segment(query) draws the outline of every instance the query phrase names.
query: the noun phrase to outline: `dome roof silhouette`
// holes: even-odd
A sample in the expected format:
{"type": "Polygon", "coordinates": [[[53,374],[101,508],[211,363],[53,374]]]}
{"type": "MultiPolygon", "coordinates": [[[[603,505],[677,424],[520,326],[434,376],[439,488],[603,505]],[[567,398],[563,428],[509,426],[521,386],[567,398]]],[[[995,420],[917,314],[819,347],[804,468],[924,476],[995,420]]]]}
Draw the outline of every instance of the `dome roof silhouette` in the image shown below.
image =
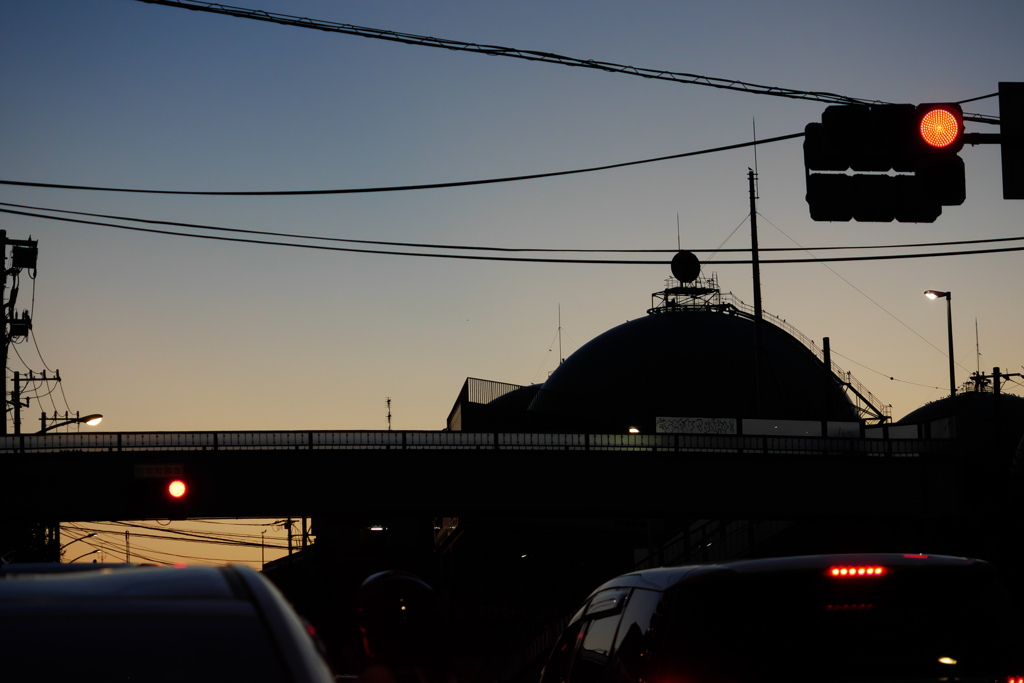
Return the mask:
{"type": "Polygon", "coordinates": [[[645,433],[653,432],[656,417],[758,417],[801,420],[858,420],[857,411],[818,357],[796,338],[773,324],[764,323],[765,382],[759,411],[756,390],[754,321],[728,306],[670,309],[622,324],[594,338],[566,359],[539,389],[529,409],[561,424],[563,429],[622,433],[633,425],[645,433]]]}

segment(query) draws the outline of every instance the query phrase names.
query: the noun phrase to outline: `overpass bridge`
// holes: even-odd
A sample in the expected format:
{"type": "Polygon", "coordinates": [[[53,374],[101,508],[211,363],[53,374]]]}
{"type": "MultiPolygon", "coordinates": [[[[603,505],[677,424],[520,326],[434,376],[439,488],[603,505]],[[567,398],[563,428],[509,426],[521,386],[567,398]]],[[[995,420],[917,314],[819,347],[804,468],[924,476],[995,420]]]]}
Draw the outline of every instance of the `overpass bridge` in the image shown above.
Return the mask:
{"type": "Polygon", "coordinates": [[[201,517],[313,516],[371,512],[424,513],[434,515],[531,513],[556,515],[645,514],[791,519],[822,515],[939,518],[957,517],[967,510],[971,461],[953,439],[893,438],[881,429],[870,436],[844,437],[755,434],[578,434],[474,433],[446,431],[253,431],[57,433],[0,437],[0,519],[58,521],[201,517]],[[171,500],[164,489],[173,477],[187,482],[188,492],[182,500],[171,500]]]}

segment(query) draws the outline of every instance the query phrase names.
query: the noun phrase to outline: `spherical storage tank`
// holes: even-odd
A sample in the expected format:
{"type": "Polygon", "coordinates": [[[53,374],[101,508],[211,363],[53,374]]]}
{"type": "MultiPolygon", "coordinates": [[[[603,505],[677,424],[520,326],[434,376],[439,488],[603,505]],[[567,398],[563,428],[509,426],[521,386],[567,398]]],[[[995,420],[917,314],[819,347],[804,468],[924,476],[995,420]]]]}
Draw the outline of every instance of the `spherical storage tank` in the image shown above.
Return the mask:
{"type": "Polygon", "coordinates": [[[652,310],[650,315],[621,324],[591,340],[562,363],[538,390],[528,410],[542,415],[553,430],[622,433],[635,426],[643,433],[653,433],[657,417],[761,417],[775,419],[857,421],[858,413],[816,354],[787,332],[767,321],[763,326],[764,350],[764,384],[758,405],[754,320],[729,306],[699,306],[652,310]]]}

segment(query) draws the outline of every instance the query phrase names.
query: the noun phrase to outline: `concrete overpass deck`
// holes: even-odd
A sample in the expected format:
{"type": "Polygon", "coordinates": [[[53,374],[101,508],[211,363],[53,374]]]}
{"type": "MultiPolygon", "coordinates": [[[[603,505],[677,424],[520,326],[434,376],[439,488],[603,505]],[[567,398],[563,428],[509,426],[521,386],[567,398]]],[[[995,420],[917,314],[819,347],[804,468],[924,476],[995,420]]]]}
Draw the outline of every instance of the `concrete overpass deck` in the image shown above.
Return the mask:
{"type": "Polygon", "coordinates": [[[341,514],[374,511],[444,514],[493,513],[594,514],[598,513],[687,514],[704,517],[793,518],[824,515],[947,517],[963,514],[968,462],[953,440],[711,434],[547,434],[428,431],[207,431],[72,433],[0,436],[0,513],[4,518],[61,520],[341,514]],[[171,477],[184,478],[190,489],[184,501],[168,501],[162,489],[171,477]]]}

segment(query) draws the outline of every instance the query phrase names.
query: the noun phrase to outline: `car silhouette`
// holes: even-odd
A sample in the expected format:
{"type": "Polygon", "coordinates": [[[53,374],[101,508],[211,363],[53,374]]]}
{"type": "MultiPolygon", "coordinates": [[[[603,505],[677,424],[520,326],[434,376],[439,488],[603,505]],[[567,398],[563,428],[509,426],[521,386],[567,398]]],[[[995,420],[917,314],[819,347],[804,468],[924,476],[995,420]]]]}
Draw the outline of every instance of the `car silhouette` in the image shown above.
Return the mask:
{"type": "Polygon", "coordinates": [[[0,573],[0,670],[8,681],[285,681],[327,683],[334,680],[310,630],[269,580],[249,567],[240,565],[219,566],[169,567],[120,565],[81,570],[61,570],[69,565],[6,565],[0,573]]]}
{"type": "Polygon", "coordinates": [[[634,571],[611,580],[598,587],[571,619],[557,641],[541,674],[541,683],[736,683],[770,681],[977,681],[1015,683],[1024,680],[1024,630],[991,564],[976,559],[910,554],[855,554],[806,556],[738,561],[634,571]]]}

